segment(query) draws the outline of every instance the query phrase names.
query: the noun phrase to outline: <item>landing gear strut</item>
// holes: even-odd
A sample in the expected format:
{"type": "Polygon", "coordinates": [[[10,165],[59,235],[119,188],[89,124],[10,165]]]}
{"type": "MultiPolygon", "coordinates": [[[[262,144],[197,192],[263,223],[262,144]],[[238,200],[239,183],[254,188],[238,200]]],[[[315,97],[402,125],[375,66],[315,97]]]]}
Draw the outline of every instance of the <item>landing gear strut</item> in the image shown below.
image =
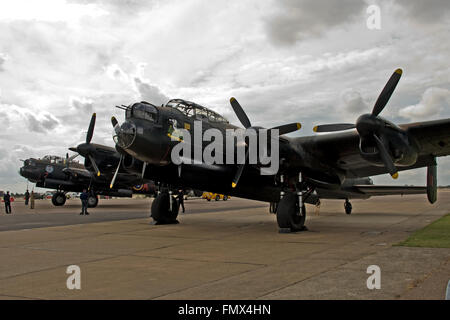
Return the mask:
{"type": "Polygon", "coordinates": [[[66,196],[64,192],[58,191],[52,196],[52,202],[54,206],[62,206],[65,204],[66,200],[66,196]]]}
{"type": "Polygon", "coordinates": [[[175,224],[180,222],[176,219],[178,215],[179,209],[178,203],[171,193],[172,192],[162,191],[155,199],[152,204],[151,209],[151,217],[155,220],[156,224],[175,224]]]}
{"type": "Polygon", "coordinates": [[[347,199],[346,198],[344,205],[345,213],[349,215],[350,213],[351,215],[352,210],[352,206],[349,200],[347,199]]]}
{"type": "MultiPolygon", "coordinates": [[[[295,183],[296,188],[296,192],[289,191],[285,192],[282,191],[280,195],[281,200],[279,201],[278,206],[276,210],[277,218],[277,222],[281,232],[294,232],[299,231],[306,230],[306,227],[304,226],[306,218],[306,209],[304,204],[306,187],[302,180],[302,175],[300,172],[298,176],[298,181],[299,182],[295,183]]],[[[284,184],[284,178],[282,175],[280,181],[284,184]]]]}

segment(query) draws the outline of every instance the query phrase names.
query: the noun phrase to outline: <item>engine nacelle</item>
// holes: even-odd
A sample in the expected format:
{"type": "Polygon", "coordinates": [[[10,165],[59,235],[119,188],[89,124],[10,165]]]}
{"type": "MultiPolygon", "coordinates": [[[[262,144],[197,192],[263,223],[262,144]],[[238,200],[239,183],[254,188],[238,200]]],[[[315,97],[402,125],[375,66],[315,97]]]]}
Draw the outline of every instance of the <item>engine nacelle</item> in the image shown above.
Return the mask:
{"type": "MultiPolygon", "coordinates": [[[[382,141],[389,153],[393,161],[396,166],[407,166],[414,165],[417,160],[418,154],[415,147],[411,145],[406,134],[395,132],[388,132],[380,137],[382,141]]],[[[375,139],[370,136],[361,137],[359,146],[361,157],[367,161],[377,166],[385,166],[381,158],[375,139]]]]}
{"type": "Polygon", "coordinates": [[[129,172],[138,173],[140,174],[142,171],[143,166],[143,162],[130,155],[126,154],[128,155],[124,155],[122,165],[125,170],[129,172]]]}

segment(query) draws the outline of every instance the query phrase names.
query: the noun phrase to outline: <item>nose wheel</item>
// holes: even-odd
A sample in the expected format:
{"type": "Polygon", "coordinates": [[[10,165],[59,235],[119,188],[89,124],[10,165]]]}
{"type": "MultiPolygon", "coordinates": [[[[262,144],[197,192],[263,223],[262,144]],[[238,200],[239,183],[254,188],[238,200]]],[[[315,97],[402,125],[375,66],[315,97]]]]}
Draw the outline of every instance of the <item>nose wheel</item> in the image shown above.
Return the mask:
{"type": "Polygon", "coordinates": [[[351,214],[352,210],[352,206],[349,200],[347,198],[344,204],[345,213],[349,215],[351,214]]]}

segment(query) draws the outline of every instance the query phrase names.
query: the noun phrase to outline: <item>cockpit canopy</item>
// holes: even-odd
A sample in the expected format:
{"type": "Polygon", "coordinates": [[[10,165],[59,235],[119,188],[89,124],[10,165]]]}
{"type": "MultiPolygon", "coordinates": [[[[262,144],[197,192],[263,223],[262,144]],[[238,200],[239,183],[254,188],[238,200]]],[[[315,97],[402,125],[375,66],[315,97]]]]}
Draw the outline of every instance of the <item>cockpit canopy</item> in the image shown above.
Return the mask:
{"type": "Polygon", "coordinates": [[[212,122],[229,123],[224,117],[217,113],[209,109],[195,103],[188,101],[180,99],[173,99],[169,101],[165,106],[174,108],[178,110],[185,115],[189,117],[192,117],[196,119],[200,119],[205,118],[212,122]]]}
{"type": "Polygon", "coordinates": [[[135,103],[126,109],[126,118],[130,118],[132,117],[136,118],[155,122],[157,118],[157,115],[158,111],[156,107],[148,102],[142,101],[143,102],[135,103]]]}
{"type": "Polygon", "coordinates": [[[64,163],[65,159],[61,157],[57,156],[47,155],[40,160],[46,161],[52,164],[60,164],[64,163]]]}

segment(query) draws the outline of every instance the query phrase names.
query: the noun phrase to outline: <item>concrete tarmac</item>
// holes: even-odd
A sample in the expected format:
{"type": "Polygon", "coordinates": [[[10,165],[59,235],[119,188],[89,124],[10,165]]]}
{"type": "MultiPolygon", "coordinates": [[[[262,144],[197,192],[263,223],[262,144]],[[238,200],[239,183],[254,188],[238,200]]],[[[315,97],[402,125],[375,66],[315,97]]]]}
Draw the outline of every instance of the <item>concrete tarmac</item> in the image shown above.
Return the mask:
{"type": "Polygon", "coordinates": [[[314,206],[307,206],[308,215],[307,224],[309,231],[287,234],[278,233],[275,215],[268,213],[268,204],[235,198],[228,201],[209,202],[199,199],[185,201],[186,213],[179,215],[180,225],[149,225],[150,200],[141,199],[100,200],[99,207],[90,210],[90,216],[80,216],[79,200],[69,200],[64,207],[53,207],[48,199],[36,201],[36,209],[30,210],[21,202],[13,202],[13,215],[5,215],[3,206],[0,215],[0,299],[444,299],[446,286],[450,276],[450,249],[397,247],[392,245],[405,239],[413,232],[427,225],[450,211],[450,192],[440,190],[437,204],[429,205],[425,195],[400,197],[393,196],[353,201],[353,214],[345,215],[342,201],[324,200],[319,213],[314,206]],[[81,290],[69,290],[65,284],[69,275],[65,271],[70,264],[81,268],[81,290]],[[378,265],[381,271],[381,289],[367,289],[367,268],[371,265],[378,265]]]}

